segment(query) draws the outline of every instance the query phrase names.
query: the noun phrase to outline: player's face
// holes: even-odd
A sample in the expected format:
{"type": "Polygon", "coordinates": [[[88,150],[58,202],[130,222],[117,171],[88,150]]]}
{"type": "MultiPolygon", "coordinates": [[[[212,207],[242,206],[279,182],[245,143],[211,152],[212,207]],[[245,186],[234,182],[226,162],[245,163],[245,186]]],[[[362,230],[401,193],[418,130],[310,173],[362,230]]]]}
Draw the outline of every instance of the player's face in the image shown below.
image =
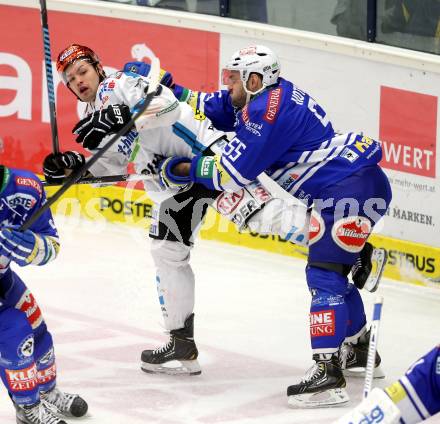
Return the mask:
{"type": "Polygon", "coordinates": [[[70,65],[66,70],[66,78],[69,88],[79,97],[81,101],[87,102],[91,102],[95,100],[96,95],[99,84],[99,76],[94,66],[85,60],[79,60],[70,65]]]}
{"type": "Polygon", "coordinates": [[[232,105],[236,107],[240,108],[244,107],[246,103],[246,99],[247,95],[244,89],[242,80],[241,80],[239,71],[229,71],[227,75],[225,75],[222,82],[226,85],[231,98],[232,105]]]}

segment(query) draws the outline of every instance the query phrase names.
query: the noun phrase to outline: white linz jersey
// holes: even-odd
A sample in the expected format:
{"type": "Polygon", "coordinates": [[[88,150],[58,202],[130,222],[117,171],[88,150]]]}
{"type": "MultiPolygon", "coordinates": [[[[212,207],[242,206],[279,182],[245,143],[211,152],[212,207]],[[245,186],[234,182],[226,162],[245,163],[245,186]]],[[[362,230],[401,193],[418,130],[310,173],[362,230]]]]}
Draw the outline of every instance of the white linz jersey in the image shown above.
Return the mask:
{"type": "MultiPolygon", "coordinates": [[[[95,176],[126,174],[128,163],[133,162],[137,174],[154,174],[157,167],[159,157],[181,156],[191,158],[205,149],[224,136],[224,133],[213,128],[210,121],[203,115],[194,115],[193,111],[188,104],[179,102],[167,87],[162,86],[160,94],[154,97],[143,116],[136,121],[136,126],[111,147],[89,170],[95,176]]],[[[99,86],[95,102],[87,106],[84,116],[113,104],[123,104],[133,107],[142,97],[148,82],[147,78],[128,72],[118,72],[105,79],[99,86]]],[[[153,179],[144,182],[145,187],[153,201],[159,202],[177,193],[177,189],[163,191],[153,179]]],[[[112,137],[111,135],[104,139],[103,144],[112,137]]]]}

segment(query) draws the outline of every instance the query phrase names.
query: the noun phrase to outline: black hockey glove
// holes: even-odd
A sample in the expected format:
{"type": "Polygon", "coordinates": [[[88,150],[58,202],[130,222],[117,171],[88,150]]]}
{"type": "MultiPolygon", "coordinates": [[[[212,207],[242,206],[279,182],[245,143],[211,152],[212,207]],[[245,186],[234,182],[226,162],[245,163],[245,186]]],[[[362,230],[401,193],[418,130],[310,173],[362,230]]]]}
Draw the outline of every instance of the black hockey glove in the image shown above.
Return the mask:
{"type": "Polygon", "coordinates": [[[45,178],[47,182],[57,182],[61,183],[66,176],[65,170],[75,170],[81,167],[85,162],[85,158],[81,153],[74,151],[67,151],[63,153],[52,153],[45,157],[43,164],[43,171],[45,178]]]}
{"type": "Polygon", "coordinates": [[[89,149],[96,149],[99,145],[104,137],[111,133],[116,133],[126,125],[130,121],[131,117],[130,108],[123,104],[114,104],[105,109],[95,112],[77,123],[71,132],[79,136],[75,139],[78,143],[82,143],[83,147],[89,149]]]}

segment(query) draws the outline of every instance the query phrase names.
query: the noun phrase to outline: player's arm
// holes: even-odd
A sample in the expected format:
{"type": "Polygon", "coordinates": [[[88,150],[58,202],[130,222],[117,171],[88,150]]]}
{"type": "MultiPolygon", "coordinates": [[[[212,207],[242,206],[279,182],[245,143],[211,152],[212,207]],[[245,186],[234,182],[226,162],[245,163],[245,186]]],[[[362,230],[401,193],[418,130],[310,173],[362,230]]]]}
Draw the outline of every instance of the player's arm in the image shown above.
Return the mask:
{"type": "MultiPolygon", "coordinates": [[[[49,208],[28,230],[21,231],[16,227],[2,227],[0,230],[0,254],[7,257],[21,266],[31,265],[44,265],[56,258],[59,251],[59,237],[49,208]]],[[[20,177],[21,180],[29,183],[26,187],[26,195],[34,198],[35,202],[29,211],[29,215],[35,213],[46,201],[46,197],[40,180],[34,174],[30,174],[20,177]]]]}
{"type": "MultiPolygon", "coordinates": [[[[148,87],[148,80],[140,76],[134,77],[120,72],[103,81],[99,87],[95,104],[96,111],[78,122],[71,132],[77,135],[76,141],[88,149],[95,149],[99,147],[103,139],[110,134],[116,133],[126,126],[131,119],[131,109],[143,98],[148,87]]],[[[180,106],[170,89],[163,86],[159,86],[157,93],[145,111],[135,124],[137,131],[152,129],[171,125],[180,117],[180,106]]]]}
{"type": "MultiPolygon", "coordinates": [[[[202,114],[209,118],[212,122],[215,128],[219,130],[229,132],[234,131],[235,119],[235,110],[232,104],[227,90],[223,90],[211,93],[207,93],[190,89],[175,83],[171,74],[165,70],[161,70],[161,78],[160,82],[172,90],[175,96],[179,101],[188,103],[192,108],[196,116],[202,114]]],[[[136,73],[140,75],[147,76],[150,70],[150,65],[144,62],[130,62],[125,64],[124,70],[136,73]]]]}

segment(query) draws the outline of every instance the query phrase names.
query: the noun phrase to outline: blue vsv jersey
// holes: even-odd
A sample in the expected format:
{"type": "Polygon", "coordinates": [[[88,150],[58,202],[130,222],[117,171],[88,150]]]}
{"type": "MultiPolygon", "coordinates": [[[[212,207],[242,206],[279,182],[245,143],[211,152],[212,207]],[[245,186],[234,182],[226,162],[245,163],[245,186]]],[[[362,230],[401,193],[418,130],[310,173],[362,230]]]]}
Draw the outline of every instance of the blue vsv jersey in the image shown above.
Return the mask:
{"type": "Polygon", "coordinates": [[[266,171],[281,187],[309,205],[319,196],[322,189],[354,173],[361,168],[377,164],[382,159],[382,150],[379,141],[354,133],[336,134],[323,108],[310,96],[289,81],[279,78],[278,84],[258,95],[241,110],[237,111],[232,105],[227,90],[208,95],[199,93],[190,100],[190,104],[203,111],[214,124],[224,131],[235,131],[236,135],[226,147],[223,155],[215,159],[215,168],[211,173],[207,162],[199,166],[199,171],[195,180],[218,190],[235,190],[250,183],[262,172],[266,171]],[[207,183],[208,177],[213,183],[207,183]]]}
{"type": "MultiPolygon", "coordinates": [[[[21,226],[26,220],[30,216],[46,202],[46,197],[40,180],[32,173],[28,171],[3,167],[3,178],[0,182],[0,228],[15,226],[21,226]]],[[[58,245],[58,234],[49,209],[31,226],[30,230],[37,234],[50,237],[56,241],[54,245],[58,245]]],[[[10,261],[7,257],[0,256],[0,277],[9,267],[10,261]]],[[[52,254],[50,248],[47,254],[52,254]]],[[[46,262],[51,258],[47,258],[46,262]]]]}

